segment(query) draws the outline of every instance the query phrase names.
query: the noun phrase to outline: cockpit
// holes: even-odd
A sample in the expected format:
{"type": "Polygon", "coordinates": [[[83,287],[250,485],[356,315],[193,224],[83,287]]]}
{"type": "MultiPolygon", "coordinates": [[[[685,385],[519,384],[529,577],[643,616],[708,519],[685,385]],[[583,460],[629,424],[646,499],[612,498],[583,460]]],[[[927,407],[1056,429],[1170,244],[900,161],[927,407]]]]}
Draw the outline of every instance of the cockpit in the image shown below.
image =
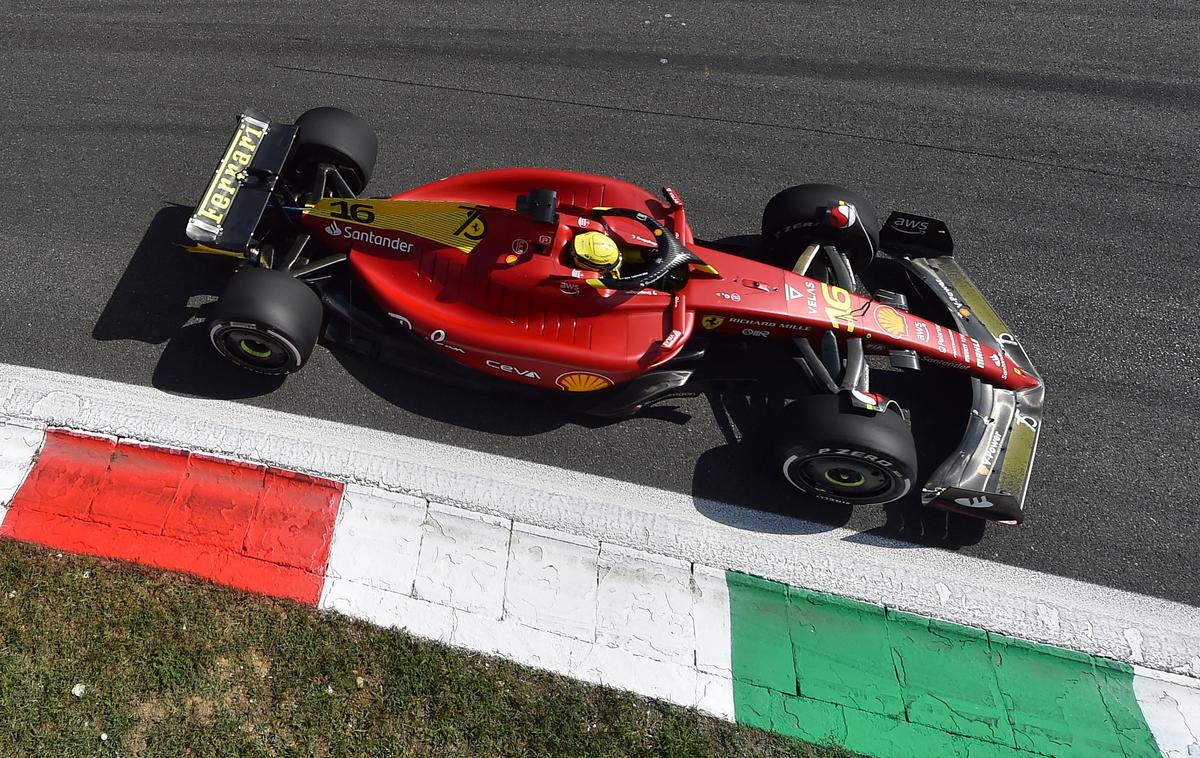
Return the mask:
{"type": "Polygon", "coordinates": [[[574,235],[561,249],[561,264],[583,274],[582,278],[603,281],[605,288],[628,290],[649,288],[671,292],[679,291],[686,282],[691,255],[684,249],[664,251],[658,240],[669,233],[664,229],[652,237],[644,222],[632,216],[636,212],[602,208],[592,219],[584,219],[586,226],[568,225],[574,235]],[[688,255],[689,260],[678,259],[673,265],[662,265],[681,255],[688,255]]]}

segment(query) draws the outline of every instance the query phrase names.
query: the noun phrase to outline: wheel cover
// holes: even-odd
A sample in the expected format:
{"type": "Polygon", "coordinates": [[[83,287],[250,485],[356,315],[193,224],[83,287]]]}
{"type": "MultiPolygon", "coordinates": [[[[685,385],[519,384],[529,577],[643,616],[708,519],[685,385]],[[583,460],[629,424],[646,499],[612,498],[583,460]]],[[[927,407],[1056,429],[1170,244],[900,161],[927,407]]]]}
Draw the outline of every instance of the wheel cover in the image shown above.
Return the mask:
{"type": "Polygon", "coordinates": [[[235,327],[224,330],[218,337],[224,352],[233,360],[254,369],[264,371],[281,370],[287,366],[291,357],[287,346],[272,335],[260,331],[235,327]]]}
{"type": "Polygon", "coordinates": [[[243,353],[255,358],[264,359],[271,357],[271,351],[270,346],[253,339],[249,340],[244,339],[239,341],[239,348],[243,353]]]}
{"type": "Polygon", "coordinates": [[[823,453],[804,456],[796,455],[789,456],[784,465],[784,473],[787,479],[800,490],[816,495],[853,503],[886,503],[900,498],[909,490],[911,483],[907,477],[899,476],[896,471],[874,460],[842,453],[823,453]]]}
{"type": "Polygon", "coordinates": [[[863,486],[866,482],[866,476],[861,472],[842,467],[826,469],[823,475],[826,481],[837,487],[844,488],[854,488],[863,486]]]}

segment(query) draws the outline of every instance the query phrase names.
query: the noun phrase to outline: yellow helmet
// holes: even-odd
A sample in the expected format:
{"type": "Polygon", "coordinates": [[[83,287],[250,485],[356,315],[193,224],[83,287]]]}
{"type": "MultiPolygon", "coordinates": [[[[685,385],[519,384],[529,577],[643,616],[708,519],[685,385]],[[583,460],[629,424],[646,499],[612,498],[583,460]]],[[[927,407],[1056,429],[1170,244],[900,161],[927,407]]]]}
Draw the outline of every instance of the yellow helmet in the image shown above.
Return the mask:
{"type": "Polygon", "coordinates": [[[621,265],[622,257],[617,245],[612,239],[602,232],[585,232],[576,235],[573,241],[571,250],[573,261],[576,267],[593,271],[606,272],[614,271],[621,265]]]}

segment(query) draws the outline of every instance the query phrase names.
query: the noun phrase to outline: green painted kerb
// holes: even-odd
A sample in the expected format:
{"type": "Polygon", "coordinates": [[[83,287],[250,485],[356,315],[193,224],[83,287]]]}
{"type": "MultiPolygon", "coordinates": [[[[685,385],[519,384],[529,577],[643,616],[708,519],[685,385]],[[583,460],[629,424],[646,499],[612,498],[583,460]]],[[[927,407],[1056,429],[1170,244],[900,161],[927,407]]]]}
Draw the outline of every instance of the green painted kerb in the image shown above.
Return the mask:
{"type": "Polygon", "coordinates": [[[734,702],[737,721],[816,743],[833,743],[863,755],[887,757],[1077,756],[1081,758],[1155,756],[1161,755],[1134,696],[1131,667],[1121,663],[892,610],[844,598],[804,590],[734,572],[727,572],[730,602],[734,702]]]}

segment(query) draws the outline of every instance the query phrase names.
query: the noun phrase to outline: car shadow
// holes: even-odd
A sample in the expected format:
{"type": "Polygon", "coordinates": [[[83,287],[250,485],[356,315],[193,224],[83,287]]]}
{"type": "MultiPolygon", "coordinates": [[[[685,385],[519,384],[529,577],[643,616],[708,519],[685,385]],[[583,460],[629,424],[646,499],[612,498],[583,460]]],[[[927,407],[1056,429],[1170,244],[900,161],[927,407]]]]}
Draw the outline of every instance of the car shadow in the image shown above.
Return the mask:
{"type": "Polygon", "coordinates": [[[179,246],[188,242],[183,232],[191,210],[186,207],[172,204],[158,211],[146,231],[93,328],[92,337],[97,340],[133,340],[150,344],[161,344],[168,341],[191,319],[197,316],[201,301],[218,294],[229,273],[228,263],[210,256],[189,254],[179,246]]]}
{"type": "Polygon", "coordinates": [[[152,385],[165,392],[192,397],[231,400],[262,396],[273,392],[284,383],[286,376],[258,374],[239,367],[224,359],[213,349],[209,340],[207,323],[198,322],[184,326],[166,344],[152,375],[152,385]]]}
{"type": "Polygon", "coordinates": [[[698,459],[694,470],[692,492],[696,510],[711,520],[748,531],[782,534],[816,534],[843,526],[850,520],[852,508],[809,498],[792,489],[771,463],[773,423],[782,407],[782,402],[730,392],[710,392],[705,396],[727,444],[706,451],[698,459]]]}
{"type": "Polygon", "coordinates": [[[534,435],[551,431],[572,421],[567,415],[528,397],[517,388],[486,391],[460,386],[452,381],[443,381],[411,369],[382,364],[368,357],[336,345],[327,345],[328,350],[354,380],[380,398],[392,405],[422,417],[486,433],[517,437],[534,435]]]}
{"type": "MultiPolygon", "coordinates": [[[[956,450],[970,414],[971,393],[969,380],[962,374],[952,370],[929,367],[918,372],[876,371],[871,376],[879,381],[883,392],[892,397],[902,397],[905,409],[909,412],[912,430],[917,444],[919,476],[926,477],[956,450]]],[[[885,518],[884,524],[848,537],[847,541],[902,547],[936,547],[955,549],[977,544],[986,532],[987,521],[921,505],[919,493],[913,492],[903,499],[883,507],[885,518]]]]}
{"type": "MultiPolygon", "coordinates": [[[[339,345],[326,344],[328,350],[355,381],[390,404],[422,417],[485,433],[519,437],[545,433],[566,426],[599,429],[624,420],[601,418],[580,413],[569,406],[571,398],[502,380],[480,376],[477,381],[462,383],[452,370],[438,376],[434,370],[385,364],[339,345]]],[[[665,404],[644,410],[640,416],[678,424],[686,423],[691,416],[665,404]]]]}
{"type": "Polygon", "coordinates": [[[92,338],[100,341],[131,340],[156,345],[165,344],[150,381],[156,388],[173,394],[220,399],[235,399],[259,396],[278,389],[284,378],[249,373],[221,359],[208,345],[208,336],[203,320],[230,276],[230,261],[216,256],[191,254],[180,246],[189,242],[183,233],[192,209],[172,203],[156,213],[92,329],[92,338]]]}
{"type": "MultiPolygon", "coordinates": [[[[693,495],[695,508],[708,519],[744,530],[780,534],[816,534],[849,525],[854,515],[854,508],[807,497],[790,486],[775,467],[772,440],[782,402],[770,403],[731,393],[710,393],[707,397],[727,443],[704,453],[698,460],[693,475],[693,495]]],[[[898,549],[929,547],[956,549],[979,543],[985,533],[987,521],[923,506],[917,491],[881,508],[886,521],[880,526],[848,535],[846,541],[898,549]]],[[[944,407],[955,400],[954,394],[925,392],[911,405],[914,434],[918,441],[920,471],[932,471],[949,452],[959,429],[949,420],[944,407]]]]}
{"type": "Polygon", "coordinates": [[[943,510],[923,507],[915,496],[898,503],[885,506],[886,522],[881,526],[846,537],[844,541],[897,548],[928,547],[938,547],[952,550],[977,544],[986,532],[988,524],[985,520],[943,510]]]}

